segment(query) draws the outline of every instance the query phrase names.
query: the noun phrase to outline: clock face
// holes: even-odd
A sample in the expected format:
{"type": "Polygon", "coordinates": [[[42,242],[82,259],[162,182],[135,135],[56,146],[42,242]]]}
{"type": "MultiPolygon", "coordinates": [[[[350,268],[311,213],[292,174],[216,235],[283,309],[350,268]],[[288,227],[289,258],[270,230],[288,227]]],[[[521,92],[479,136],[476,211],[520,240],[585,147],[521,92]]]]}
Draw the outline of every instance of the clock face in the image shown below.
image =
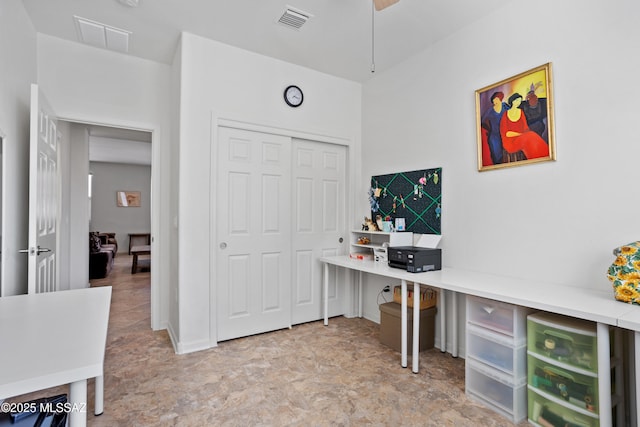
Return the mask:
{"type": "Polygon", "coordinates": [[[289,106],[293,107],[297,107],[301,105],[303,101],[303,94],[300,88],[294,85],[291,85],[286,88],[284,93],[284,97],[285,101],[289,106]]]}

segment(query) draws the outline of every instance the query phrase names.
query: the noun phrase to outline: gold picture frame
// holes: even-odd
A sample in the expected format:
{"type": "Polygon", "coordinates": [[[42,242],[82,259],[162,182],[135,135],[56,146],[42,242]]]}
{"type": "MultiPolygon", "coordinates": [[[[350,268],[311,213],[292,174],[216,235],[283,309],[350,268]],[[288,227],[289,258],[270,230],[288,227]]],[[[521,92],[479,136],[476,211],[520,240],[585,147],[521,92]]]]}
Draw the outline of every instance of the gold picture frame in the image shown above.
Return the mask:
{"type": "Polygon", "coordinates": [[[478,171],[482,171],[556,160],[556,153],[554,127],[552,73],[551,63],[548,63],[475,91],[476,102],[478,171]]]}
{"type": "Polygon", "coordinates": [[[117,207],[141,207],[141,195],[140,191],[117,191],[116,193],[117,207]]]}

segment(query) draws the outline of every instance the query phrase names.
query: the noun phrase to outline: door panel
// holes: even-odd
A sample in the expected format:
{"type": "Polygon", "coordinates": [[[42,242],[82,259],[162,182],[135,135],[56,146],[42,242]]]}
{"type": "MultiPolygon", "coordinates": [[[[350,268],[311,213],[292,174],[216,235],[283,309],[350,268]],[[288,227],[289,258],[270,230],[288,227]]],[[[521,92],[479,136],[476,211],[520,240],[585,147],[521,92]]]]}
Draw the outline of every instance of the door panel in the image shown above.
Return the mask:
{"type": "Polygon", "coordinates": [[[291,140],[287,137],[221,127],[218,132],[218,191],[214,196],[217,200],[217,237],[218,241],[217,284],[217,319],[218,341],[289,327],[291,323],[291,208],[291,140]]]}
{"type": "Polygon", "coordinates": [[[53,111],[40,91],[37,85],[31,85],[30,165],[29,198],[29,237],[27,253],[29,258],[28,293],[48,292],[57,290],[57,266],[56,259],[57,237],[57,209],[58,191],[57,154],[60,137],[57,127],[57,121],[53,111]]]}
{"type": "MultiPolygon", "coordinates": [[[[292,324],[296,324],[322,319],[322,266],[318,259],[323,256],[343,254],[346,243],[340,243],[339,239],[345,235],[346,213],[346,147],[304,140],[294,140],[293,145],[294,154],[293,177],[295,183],[294,204],[295,220],[292,244],[296,257],[293,275],[295,282],[293,288],[292,324]]],[[[339,293],[335,281],[330,281],[329,295],[331,316],[344,314],[344,289],[339,293]]],[[[331,275],[336,272],[331,269],[331,275]]]]}

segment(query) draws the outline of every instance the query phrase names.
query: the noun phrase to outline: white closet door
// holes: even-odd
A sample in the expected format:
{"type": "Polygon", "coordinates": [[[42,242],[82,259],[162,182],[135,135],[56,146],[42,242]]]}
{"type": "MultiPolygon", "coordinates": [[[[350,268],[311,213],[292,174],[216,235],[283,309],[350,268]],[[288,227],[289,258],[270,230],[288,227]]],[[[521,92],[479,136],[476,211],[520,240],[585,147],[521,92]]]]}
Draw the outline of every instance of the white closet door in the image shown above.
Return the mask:
{"type": "MultiPolygon", "coordinates": [[[[323,315],[322,306],[322,266],[318,259],[322,256],[343,254],[347,243],[340,243],[340,239],[349,240],[345,233],[346,197],[345,193],[346,169],[346,148],[342,146],[302,140],[293,140],[293,202],[294,228],[292,244],[293,254],[292,323],[296,324],[321,319],[323,315]]],[[[344,289],[336,289],[336,280],[330,280],[329,300],[330,316],[344,314],[343,299],[344,289]]]]}
{"type": "Polygon", "coordinates": [[[217,301],[218,337],[219,341],[285,328],[291,325],[291,139],[287,137],[221,127],[218,136],[218,191],[215,195],[217,207],[217,301]]]}

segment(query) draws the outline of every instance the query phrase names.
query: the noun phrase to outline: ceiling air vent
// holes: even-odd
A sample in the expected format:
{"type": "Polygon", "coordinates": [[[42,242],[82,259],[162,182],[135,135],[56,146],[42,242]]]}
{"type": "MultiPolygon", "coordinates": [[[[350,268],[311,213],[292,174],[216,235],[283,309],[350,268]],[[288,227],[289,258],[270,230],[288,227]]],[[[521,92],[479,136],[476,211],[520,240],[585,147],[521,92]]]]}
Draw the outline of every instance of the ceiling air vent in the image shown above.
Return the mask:
{"type": "Polygon", "coordinates": [[[129,39],[131,32],[114,27],[74,15],[74,20],[76,27],[78,38],[81,42],[98,47],[104,48],[125,53],[129,50],[129,39]]]}
{"type": "Polygon", "coordinates": [[[279,19],[278,23],[291,28],[299,30],[312,16],[311,14],[287,6],[287,8],[279,19]]]}

